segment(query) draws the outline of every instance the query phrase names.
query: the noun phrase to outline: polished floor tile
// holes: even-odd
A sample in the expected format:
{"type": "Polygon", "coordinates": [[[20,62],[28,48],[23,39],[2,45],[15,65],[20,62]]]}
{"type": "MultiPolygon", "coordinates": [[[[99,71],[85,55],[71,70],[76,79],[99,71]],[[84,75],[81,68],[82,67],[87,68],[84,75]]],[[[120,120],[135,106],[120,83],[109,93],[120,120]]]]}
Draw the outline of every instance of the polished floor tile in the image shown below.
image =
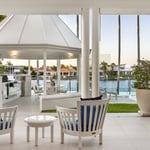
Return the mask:
{"type": "MultiPolygon", "coordinates": [[[[82,149],[91,150],[146,150],[150,150],[150,117],[140,117],[137,113],[121,114],[113,114],[107,114],[106,117],[103,130],[103,145],[98,145],[98,136],[94,137],[87,137],[82,139],[83,146],[82,149]]],[[[33,128],[31,128],[31,141],[26,143],[26,124],[24,121],[25,117],[41,113],[39,107],[39,99],[35,95],[30,97],[22,97],[12,102],[6,104],[3,106],[19,105],[18,110],[15,128],[15,135],[14,144],[9,144],[9,135],[0,135],[0,149],[3,150],[47,150],[51,149],[60,150],[78,150],[78,138],[73,136],[65,135],[65,143],[60,145],[60,129],[58,119],[55,121],[54,128],[54,141],[52,144],[50,141],[49,128],[45,128],[45,138],[43,139],[40,130],[39,133],[39,147],[34,147],[35,133],[33,128]]],[[[56,112],[51,115],[57,116],[56,112]]]]}

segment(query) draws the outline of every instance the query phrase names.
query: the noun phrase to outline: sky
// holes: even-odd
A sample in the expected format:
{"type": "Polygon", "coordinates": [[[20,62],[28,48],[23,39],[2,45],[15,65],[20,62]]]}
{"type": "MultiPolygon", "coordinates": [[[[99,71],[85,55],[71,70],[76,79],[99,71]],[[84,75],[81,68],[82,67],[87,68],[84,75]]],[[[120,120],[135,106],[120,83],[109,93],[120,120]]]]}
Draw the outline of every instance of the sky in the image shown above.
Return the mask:
{"type": "MultiPolygon", "coordinates": [[[[135,15],[121,15],[121,64],[125,64],[131,66],[137,63],[137,16],[135,15]]],[[[116,15],[102,15],[100,19],[101,19],[100,36],[100,55],[103,54],[109,54],[111,57],[111,62],[118,63],[118,16],[116,15]]],[[[150,36],[150,28],[149,30],[150,24],[150,15],[140,15],[140,39],[141,59],[149,59],[150,61],[150,40],[149,42],[150,36]]],[[[76,16],[74,15],[61,15],[60,17],[63,19],[65,23],[69,26],[72,31],[76,34],[76,16]]],[[[76,65],[76,61],[72,60],[66,60],[61,62],[61,63],[70,65],[76,65]]],[[[25,61],[15,60],[11,60],[11,61],[14,65],[18,65],[21,62],[27,65],[28,65],[28,60],[24,62],[25,61]]],[[[54,60],[52,61],[48,61],[47,64],[54,65],[56,65],[56,61],[54,60]]],[[[36,67],[36,60],[35,60],[31,62],[31,66],[36,67]]],[[[40,61],[40,65],[42,65],[44,61],[40,61]]],[[[9,60],[5,60],[4,63],[5,63],[9,60]]],[[[81,27],[81,19],[80,21],[80,25],[81,27]]],[[[80,32],[81,32],[81,28],[80,27],[80,32]]],[[[81,39],[81,35],[80,33],[80,37],[81,39]]]]}
{"type": "MultiPolygon", "coordinates": [[[[132,65],[137,63],[137,16],[135,15],[121,15],[121,63],[123,64],[132,65]]],[[[118,57],[118,16],[116,15],[111,15],[105,16],[107,15],[101,17],[101,40],[100,45],[101,43],[100,49],[101,53],[107,53],[111,54],[111,61],[116,63],[118,60],[117,55],[118,57]]],[[[141,15],[140,18],[140,40],[141,58],[148,59],[150,60],[150,50],[149,52],[150,44],[149,40],[150,38],[150,29],[149,31],[150,23],[150,16],[146,15],[141,15]]]]}
{"type": "MultiPolygon", "coordinates": [[[[121,15],[121,64],[126,64],[127,66],[131,66],[135,64],[137,64],[137,15],[121,15]]],[[[110,62],[118,63],[118,16],[116,15],[102,15],[100,18],[100,55],[103,54],[110,54],[111,58],[110,62]]],[[[149,30],[150,24],[150,15],[140,15],[140,46],[141,54],[140,52],[141,57],[139,58],[144,59],[142,58],[150,60],[150,40],[149,42],[150,36],[150,28],[149,30]]],[[[61,17],[72,30],[75,34],[76,32],[76,16],[70,16],[62,16],[61,17]]],[[[81,34],[80,37],[81,39],[81,34]]]]}
{"type": "MultiPolygon", "coordinates": [[[[2,61],[4,63],[2,64],[7,64],[7,61],[9,61],[15,66],[16,65],[21,66],[19,65],[23,66],[22,65],[28,66],[29,62],[28,60],[13,59],[6,59],[2,61]]],[[[68,65],[68,66],[72,65],[73,66],[77,66],[77,62],[76,59],[68,59],[70,60],[64,59],[66,60],[61,60],[61,64],[68,65]]],[[[54,66],[55,65],[56,66],[57,65],[57,61],[55,60],[47,60],[46,62],[47,66],[54,66]]],[[[30,60],[30,65],[33,67],[37,67],[37,60],[30,60]]],[[[39,67],[43,66],[43,60],[39,60],[39,67]]]]}

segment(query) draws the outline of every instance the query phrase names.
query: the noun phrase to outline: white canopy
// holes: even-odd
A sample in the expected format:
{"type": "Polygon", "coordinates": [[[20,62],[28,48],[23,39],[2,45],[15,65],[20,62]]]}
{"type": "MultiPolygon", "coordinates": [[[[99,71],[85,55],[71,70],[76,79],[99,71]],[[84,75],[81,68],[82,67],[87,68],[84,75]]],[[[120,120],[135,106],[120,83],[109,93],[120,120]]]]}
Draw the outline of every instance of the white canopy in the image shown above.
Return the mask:
{"type": "Polygon", "coordinates": [[[60,18],[56,15],[13,15],[8,17],[1,23],[0,30],[0,57],[2,58],[29,59],[43,59],[43,51],[47,51],[47,58],[50,59],[59,59],[64,58],[62,59],[71,58],[77,58],[81,51],[81,42],[76,36],[60,18]]]}

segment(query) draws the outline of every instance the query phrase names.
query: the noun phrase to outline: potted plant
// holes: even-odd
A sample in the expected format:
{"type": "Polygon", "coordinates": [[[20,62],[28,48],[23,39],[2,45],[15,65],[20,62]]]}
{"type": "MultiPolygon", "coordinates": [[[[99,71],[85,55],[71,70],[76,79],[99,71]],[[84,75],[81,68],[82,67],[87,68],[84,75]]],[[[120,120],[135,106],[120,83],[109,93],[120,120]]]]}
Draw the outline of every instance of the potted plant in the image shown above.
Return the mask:
{"type": "Polygon", "coordinates": [[[134,67],[133,72],[133,76],[135,80],[134,84],[134,88],[136,88],[136,97],[138,105],[140,110],[139,113],[143,116],[150,116],[150,61],[148,60],[140,60],[139,64],[135,66],[134,67]]]}

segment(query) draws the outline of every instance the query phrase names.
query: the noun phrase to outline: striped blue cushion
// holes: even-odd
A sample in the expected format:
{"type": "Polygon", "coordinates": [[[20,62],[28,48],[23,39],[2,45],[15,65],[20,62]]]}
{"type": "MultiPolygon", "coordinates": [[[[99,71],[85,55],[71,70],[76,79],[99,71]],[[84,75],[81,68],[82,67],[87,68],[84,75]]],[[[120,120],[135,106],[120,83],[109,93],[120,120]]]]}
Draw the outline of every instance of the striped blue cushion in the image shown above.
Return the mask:
{"type": "Polygon", "coordinates": [[[88,131],[89,126],[91,131],[92,131],[93,127],[94,119],[96,119],[96,124],[97,125],[98,118],[99,115],[100,113],[101,106],[98,107],[98,115],[96,116],[95,115],[96,110],[96,106],[93,106],[92,117],[92,122],[90,126],[89,123],[89,119],[90,113],[91,111],[90,106],[85,106],[87,107],[81,106],[80,111],[81,109],[81,131],[88,131]],[[86,116],[86,129],[84,129],[84,116],[86,116]],[[86,109],[86,115],[84,115],[84,109],[86,109]],[[97,118],[94,118],[96,117],[97,117],[97,118]]]}
{"type": "MultiPolygon", "coordinates": [[[[2,118],[0,121],[0,130],[3,130],[3,123],[4,125],[2,118]]],[[[8,125],[8,120],[5,125],[5,129],[7,129],[8,125]]],[[[11,127],[11,122],[9,127],[10,129],[11,127]]]]}
{"type": "MultiPolygon", "coordinates": [[[[84,106],[81,106],[80,110],[81,108],[81,129],[83,132],[84,128],[84,106]]],[[[90,106],[88,106],[86,107],[87,111],[85,112],[87,112],[86,117],[86,131],[88,131],[89,124],[88,126],[90,111],[90,106]]],[[[103,95],[101,95],[97,97],[85,98],[80,98],[82,102],[83,101],[96,100],[101,100],[103,95]]],[[[95,116],[96,106],[93,106],[92,119],[92,124],[90,126],[92,131],[94,119],[95,116]]],[[[98,109],[99,109],[98,111],[98,115],[100,113],[100,105],[98,109]]],[[[98,121],[98,118],[97,119],[98,121]]]]}

